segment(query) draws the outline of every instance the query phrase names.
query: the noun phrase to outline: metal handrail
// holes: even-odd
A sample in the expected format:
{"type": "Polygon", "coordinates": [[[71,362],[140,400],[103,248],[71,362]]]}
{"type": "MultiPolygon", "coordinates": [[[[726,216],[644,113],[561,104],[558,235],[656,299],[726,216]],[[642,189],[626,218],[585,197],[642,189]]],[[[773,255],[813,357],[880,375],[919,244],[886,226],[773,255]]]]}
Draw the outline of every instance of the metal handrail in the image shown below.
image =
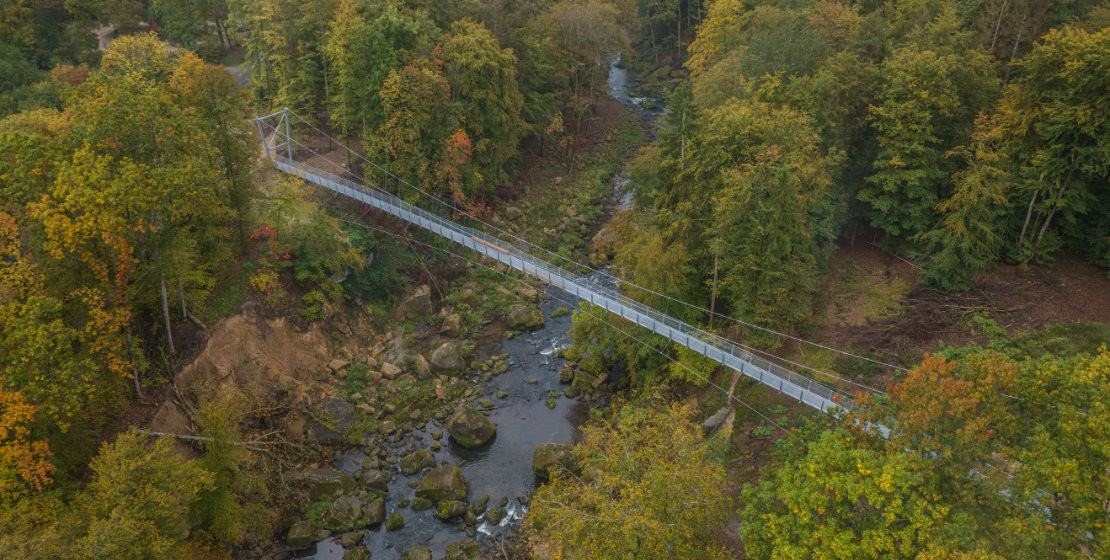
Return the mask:
{"type": "Polygon", "coordinates": [[[325,188],[367,204],[454,241],[508,266],[555,286],[578,298],[591,303],[722,364],[813,407],[823,411],[854,406],[851,397],[843,391],[769,361],[728,340],[668,315],[633,299],[610,287],[598,285],[590,279],[549,263],[495,237],[417,207],[373,185],[369,188],[363,185],[276,153],[270,153],[277,168],[325,188]]]}

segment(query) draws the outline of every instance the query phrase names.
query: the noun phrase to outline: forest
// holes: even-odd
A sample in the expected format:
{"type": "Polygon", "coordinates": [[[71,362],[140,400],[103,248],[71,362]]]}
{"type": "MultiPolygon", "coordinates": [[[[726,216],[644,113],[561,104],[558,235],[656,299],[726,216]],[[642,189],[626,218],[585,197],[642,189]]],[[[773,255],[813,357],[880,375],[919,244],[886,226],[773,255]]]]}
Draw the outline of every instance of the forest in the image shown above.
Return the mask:
{"type": "Polygon", "coordinates": [[[4,0],[0,14],[0,559],[535,558],[1110,559],[1110,2],[1086,0],[4,0]],[[289,155],[454,220],[740,346],[778,366],[851,395],[851,406],[825,414],[593,304],[579,302],[541,275],[521,275],[418,228],[279,172],[262,147],[284,138],[289,155]],[[257,116],[281,114],[288,129],[257,116]]]}

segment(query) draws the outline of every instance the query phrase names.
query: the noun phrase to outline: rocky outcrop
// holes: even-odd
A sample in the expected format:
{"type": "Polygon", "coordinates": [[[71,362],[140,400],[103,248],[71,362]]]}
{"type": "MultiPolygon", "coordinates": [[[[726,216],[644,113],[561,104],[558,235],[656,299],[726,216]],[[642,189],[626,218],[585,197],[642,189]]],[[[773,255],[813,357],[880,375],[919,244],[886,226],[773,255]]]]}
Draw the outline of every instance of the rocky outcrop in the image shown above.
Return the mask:
{"type": "Polygon", "coordinates": [[[532,305],[516,307],[511,311],[506,319],[506,324],[510,329],[524,331],[531,331],[543,327],[545,319],[543,312],[536,306],[532,305]]]}
{"type": "Polygon", "coordinates": [[[457,342],[446,342],[441,345],[431,354],[430,361],[435,368],[440,371],[450,373],[457,373],[465,368],[465,360],[462,354],[461,344],[457,342]]]}
{"type": "Polygon", "coordinates": [[[535,475],[542,479],[550,478],[552,468],[562,468],[573,473],[579,473],[577,461],[573,453],[573,446],[568,444],[554,443],[543,443],[536,446],[533,456],[532,467],[535,475]]]}
{"type": "Polygon", "coordinates": [[[472,539],[468,539],[451,544],[447,548],[444,560],[477,560],[479,553],[479,548],[477,542],[472,539]]]}
{"type": "Polygon", "coordinates": [[[334,532],[345,532],[363,528],[382,522],[385,517],[385,505],[384,500],[381,496],[369,495],[364,491],[357,494],[346,494],[335,500],[322,519],[324,527],[334,532]]]}
{"type": "Polygon", "coordinates": [[[469,483],[456,465],[441,465],[425,473],[420,479],[416,488],[415,493],[418,498],[423,498],[435,503],[446,500],[465,500],[469,483]]]}
{"type": "Polygon", "coordinates": [[[472,409],[464,407],[459,409],[448,419],[446,427],[452,438],[463,447],[472,448],[480,446],[489,441],[496,433],[496,426],[486,417],[472,409]]]}
{"type": "Polygon", "coordinates": [[[409,319],[414,319],[431,314],[432,310],[430,289],[428,285],[421,285],[415,289],[413,293],[404,299],[399,305],[397,309],[399,315],[404,318],[409,319]]]}

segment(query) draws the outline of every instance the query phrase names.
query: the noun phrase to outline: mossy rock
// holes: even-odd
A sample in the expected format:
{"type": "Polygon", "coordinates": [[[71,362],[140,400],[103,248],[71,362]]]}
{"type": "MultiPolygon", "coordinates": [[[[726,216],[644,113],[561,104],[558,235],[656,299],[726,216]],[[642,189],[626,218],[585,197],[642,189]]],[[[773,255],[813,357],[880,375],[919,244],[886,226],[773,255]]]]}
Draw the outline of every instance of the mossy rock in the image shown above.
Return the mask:
{"type": "Polygon", "coordinates": [[[435,466],[435,458],[429,451],[423,450],[418,450],[404,456],[400,460],[400,467],[403,473],[407,475],[412,475],[426,468],[431,468],[435,466]]]}
{"type": "Polygon", "coordinates": [[[432,554],[430,549],[424,546],[416,545],[406,550],[400,560],[432,560],[432,554]]]}
{"type": "Polygon", "coordinates": [[[468,481],[461,473],[460,469],[454,465],[442,465],[429,471],[422,476],[416,487],[416,497],[423,498],[436,502],[447,500],[464,500],[468,489],[468,481]]]}
{"type": "Polygon", "coordinates": [[[477,542],[472,539],[468,539],[451,544],[447,548],[444,560],[477,560],[479,553],[479,548],[477,542]]]}
{"type": "Polygon", "coordinates": [[[303,520],[294,523],[287,533],[286,543],[290,549],[296,550],[306,548],[313,543],[316,532],[310,520],[303,520]]]}
{"type": "Polygon", "coordinates": [[[507,512],[504,507],[496,506],[486,511],[484,516],[484,520],[492,525],[499,525],[501,521],[507,514],[507,512]]]}
{"type": "Polygon", "coordinates": [[[354,548],[344,552],[341,560],[370,560],[371,556],[371,552],[365,548],[354,548]]]}
{"type": "Polygon", "coordinates": [[[484,495],[474,502],[472,509],[477,515],[481,515],[487,508],[490,497],[488,495],[484,495]]]}
{"type": "Polygon", "coordinates": [[[447,421],[447,429],[453,439],[463,447],[472,448],[478,447],[488,442],[496,433],[496,427],[489,419],[470,408],[464,407],[457,410],[447,421]]]}
{"type": "Polygon", "coordinates": [[[390,531],[396,530],[401,528],[405,526],[404,517],[399,513],[395,512],[390,514],[386,521],[386,529],[390,531]]]}
{"type": "Polygon", "coordinates": [[[446,520],[462,516],[468,512],[468,508],[465,502],[457,500],[445,500],[438,503],[436,510],[436,515],[441,519],[446,520]]]}
{"type": "Polygon", "coordinates": [[[431,509],[434,505],[432,501],[425,498],[419,497],[413,498],[410,504],[411,508],[415,511],[425,511],[423,510],[431,509]]]}
{"type": "Polygon", "coordinates": [[[545,320],[543,312],[536,305],[527,305],[515,308],[511,311],[506,319],[506,324],[510,329],[524,331],[532,331],[543,327],[545,320]]]}
{"type": "Polygon", "coordinates": [[[382,522],[385,516],[385,508],[384,499],[380,496],[375,495],[371,496],[364,492],[357,494],[348,494],[336,499],[322,518],[323,526],[329,530],[339,533],[363,528],[382,522]]]}
{"type": "Polygon", "coordinates": [[[541,443],[534,448],[532,467],[535,475],[542,479],[548,479],[552,468],[563,468],[573,473],[579,473],[578,463],[573,453],[573,445],[558,443],[541,443]]]}

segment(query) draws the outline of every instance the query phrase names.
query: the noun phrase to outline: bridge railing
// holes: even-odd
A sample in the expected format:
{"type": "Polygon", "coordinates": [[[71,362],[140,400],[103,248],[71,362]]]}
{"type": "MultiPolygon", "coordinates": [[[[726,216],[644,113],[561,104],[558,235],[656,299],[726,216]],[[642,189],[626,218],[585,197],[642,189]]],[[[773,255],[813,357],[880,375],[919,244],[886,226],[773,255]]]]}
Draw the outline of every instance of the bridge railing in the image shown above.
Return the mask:
{"type": "Polygon", "coordinates": [[[670,316],[633,299],[613,288],[553,265],[495,237],[419,208],[395,196],[274,153],[273,158],[279,168],[324,187],[366,203],[453,240],[506,265],[537,277],[544,281],[693,350],[797,399],[823,411],[838,407],[851,408],[852,400],[846,392],[793,371],[759,356],[731,341],[670,316]]]}

